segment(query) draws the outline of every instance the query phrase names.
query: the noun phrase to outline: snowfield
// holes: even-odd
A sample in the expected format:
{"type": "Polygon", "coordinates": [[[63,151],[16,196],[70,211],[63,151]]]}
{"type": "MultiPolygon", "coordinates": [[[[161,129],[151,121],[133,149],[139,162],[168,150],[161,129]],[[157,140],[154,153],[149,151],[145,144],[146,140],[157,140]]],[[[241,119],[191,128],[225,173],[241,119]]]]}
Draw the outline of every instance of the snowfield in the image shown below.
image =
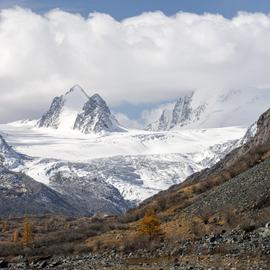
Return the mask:
{"type": "Polygon", "coordinates": [[[166,189],[173,185],[181,182],[189,175],[204,168],[212,165],[225,155],[231,149],[237,145],[237,141],[246,133],[246,127],[235,127],[200,129],[183,129],[176,131],[168,131],[156,132],[137,130],[131,130],[121,133],[83,134],[73,130],[65,132],[48,128],[35,128],[35,122],[18,122],[5,125],[0,125],[0,129],[6,141],[19,152],[36,158],[25,161],[23,166],[19,165],[16,170],[24,172],[36,180],[52,188],[57,184],[57,191],[61,192],[57,181],[59,177],[72,181],[72,185],[84,185],[89,181],[95,181],[96,185],[105,182],[118,189],[124,199],[134,203],[138,203],[162,190],[166,189]]]}
{"type": "Polygon", "coordinates": [[[217,144],[221,144],[231,140],[236,140],[242,137],[246,131],[246,127],[233,127],[200,129],[184,129],[176,131],[172,131],[154,132],[138,130],[131,130],[128,132],[119,133],[85,134],[72,130],[65,132],[48,128],[35,128],[32,121],[30,124],[24,124],[14,123],[6,125],[0,125],[0,129],[4,137],[10,145],[15,147],[18,152],[35,157],[50,158],[73,161],[74,162],[86,162],[92,159],[117,156],[138,155],[157,155],[177,153],[183,154],[199,153],[203,154],[209,147],[217,144]]]}

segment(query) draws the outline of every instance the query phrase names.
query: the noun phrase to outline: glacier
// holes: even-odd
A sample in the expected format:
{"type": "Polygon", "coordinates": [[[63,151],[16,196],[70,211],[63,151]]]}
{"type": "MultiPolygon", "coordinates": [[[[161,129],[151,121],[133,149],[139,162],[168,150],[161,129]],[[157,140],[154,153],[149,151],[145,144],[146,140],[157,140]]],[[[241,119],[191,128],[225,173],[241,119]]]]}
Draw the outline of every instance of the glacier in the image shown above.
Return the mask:
{"type": "Polygon", "coordinates": [[[0,125],[0,129],[10,144],[18,151],[23,154],[35,158],[25,161],[24,166],[19,166],[18,169],[36,180],[61,192],[59,183],[56,183],[57,176],[66,179],[72,179],[79,187],[97,179],[95,185],[99,187],[99,183],[106,183],[116,188],[125,199],[133,204],[137,204],[156,193],[182,181],[191,174],[212,165],[226,154],[225,149],[236,147],[239,139],[243,137],[246,131],[246,127],[235,127],[204,129],[189,129],[174,131],[154,132],[139,130],[130,130],[124,133],[86,134],[74,131],[67,134],[60,130],[41,129],[29,124],[20,124],[0,125]]]}

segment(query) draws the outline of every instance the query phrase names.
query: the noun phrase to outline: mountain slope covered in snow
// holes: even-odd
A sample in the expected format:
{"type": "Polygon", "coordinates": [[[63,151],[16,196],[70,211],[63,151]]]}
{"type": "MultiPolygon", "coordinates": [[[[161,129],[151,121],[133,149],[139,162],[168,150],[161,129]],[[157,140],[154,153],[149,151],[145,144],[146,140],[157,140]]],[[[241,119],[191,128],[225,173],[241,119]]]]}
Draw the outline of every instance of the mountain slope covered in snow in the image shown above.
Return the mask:
{"type": "Polygon", "coordinates": [[[238,90],[225,92],[221,94],[218,92],[215,94],[202,93],[197,91],[181,96],[173,105],[161,111],[161,112],[157,119],[147,125],[146,129],[153,131],[172,130],[182,128],[207,128],[233,126],[245,125],[247,126],[256,121],[260,114],[264,112],[269,107],[270,91],[258,89],[257,91],[252,91],[248,89],[242,91],[238,90]]]}
{"type": "Polygon", "coordinates": [[[108,135],[92,135],[72,133],[67,136],[63,136],[56,133],[43,133],[47,131],[25,126],[0,125],[0,129],[5,131],[8,135],[9,142],[22,152],[29,155],[39,157],[28,161],[19,169],[29,176],[61,193],[71,193],[73,198],[79,197],[94,197],[94,190],[102,197],[107,197],[110,202],[121,206],[124,210],[130,203],[124,204],[116,193],[107,187],[114,187],[125,200],[134,203],[138,203],[162,190],[166,189],[173,185],[181,182],[189,175],[211,165],[222,157],[228,147],[233,148],[237,140],[244,135],[245,128],[229,128],[193,130],[188,130],[157,132],[136,131],[124,133],[115,133],[108,135]],[[83,189],[85,194],[77,193],[83,189]]]}

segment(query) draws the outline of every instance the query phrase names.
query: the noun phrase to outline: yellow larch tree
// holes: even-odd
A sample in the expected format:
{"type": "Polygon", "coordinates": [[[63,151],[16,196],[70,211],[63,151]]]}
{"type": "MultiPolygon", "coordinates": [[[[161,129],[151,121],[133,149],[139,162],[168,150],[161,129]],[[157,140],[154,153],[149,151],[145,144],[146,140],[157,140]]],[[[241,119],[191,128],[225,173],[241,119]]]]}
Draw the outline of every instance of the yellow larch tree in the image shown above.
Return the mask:
{"type": "Polygon", "coordinates": [[[29,246],[32,242],[33,244],[33,237],[32,224],[30,223],[28,218],[25,218],[24,221],[24,228],[23,233],[22,244],[25,246],[29,246]]]}
{"type": "Polygon", "coordinates": [[[150,210],[145,213],[144,218],[140,221],[139,225],[138,230],[142,235],[145,235],[149,236],[150,240],[152,240],[156,237],[161,235],[161,223],[159,219],[154,210],[150,210]]]}
{"type": "Polygon", "coordinates": [[[16,229],[15,229],[12,235],[12,242],[18,242],[19,238],[19,231],[16,229]]]}

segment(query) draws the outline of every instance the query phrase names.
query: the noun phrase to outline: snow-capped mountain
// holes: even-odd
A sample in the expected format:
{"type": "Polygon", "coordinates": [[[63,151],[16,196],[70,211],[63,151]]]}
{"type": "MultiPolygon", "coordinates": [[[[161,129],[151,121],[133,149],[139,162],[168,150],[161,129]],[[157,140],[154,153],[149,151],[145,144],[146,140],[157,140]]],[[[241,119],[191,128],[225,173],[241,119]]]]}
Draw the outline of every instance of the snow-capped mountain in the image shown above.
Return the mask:
{"type": "Polygon", "coordinates": [[[38,127],[48,127],[56,129],[73,129],[75,121],[79,112],[81,111],[83,106],[89,99],[89,97],[83,89],[79,85],[75,85],[65,94],[61,96],[54,98],[51,105],[49,110],[45,113],[37,123],[38,127]]]}
{"type": "Polygon", "coordinates": [[[74,125],[74,129],[82,132],[86,134],[94,132],[108,131],[112,132],[119,131],[124,131],[119,125],[119,124],[115,117],[111,113],[111,112],[105,101],[98,94],[94,94],[83,106],[83,110],[77,117],[74,125]]]}
{"type": "Polygon", "coordinates": [[[191,93],[182,96],[176,101],[174,105],[169,108],[164,109],[156,120],[148,124],[146,128],[148,130],[154,131],[169,130],[183,128],[206,128],[232,126],[249,125],[257,119],[259,115],[269,108],[270,91],[258,89],[257,91],[247,89],[242,91],[238,90],[230,91],[221,94],[217,92],[217,94],[211,93],[211,97],[208,93],[203,93],[195,91],[191,93]]]}
{"type": "Polygon", "coordinates": [[[160,116],[157,120],[152,123],[148,124],[147,130],[157,131],[166,130],[170,130],[177,127],[182,127],[187,126],[198,121],[199,121],[201,115],[206,108],[206,104],[201,104],[194,108],[192,103],[194,92],[183,96],[179,98],[171,109],[166,108],[162,112],[160,116]]]}
{"type": "Polygon", "coordinates": [[[64,95],[54,98],[49,110],[45,113],[37,123],[37,127],[43,127],[56,129],[65,131],[68,130],[78,130],[84,133],[89,133],[107,131],[124,131],[119,125],[115,117],[112,115],[110,110],[105,101],[97,94],[90,97],[88,95],[79,85],[75,85],[64,95]]]}

